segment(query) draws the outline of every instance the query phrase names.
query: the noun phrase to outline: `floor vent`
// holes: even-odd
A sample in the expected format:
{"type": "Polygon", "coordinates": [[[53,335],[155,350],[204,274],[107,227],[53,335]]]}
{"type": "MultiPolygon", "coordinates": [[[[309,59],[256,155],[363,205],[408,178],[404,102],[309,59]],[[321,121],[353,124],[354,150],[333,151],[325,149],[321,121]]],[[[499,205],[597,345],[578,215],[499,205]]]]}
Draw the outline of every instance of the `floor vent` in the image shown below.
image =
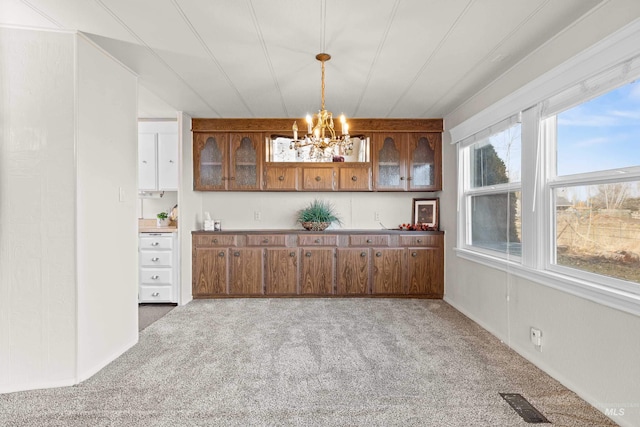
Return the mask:
{"type": "Polygon", "coordinates": [[[500,393],[501,397],[528,423],[550,423],[542,413],[541,413],[526,400],[522,395],[515,393],[500,393]]]}

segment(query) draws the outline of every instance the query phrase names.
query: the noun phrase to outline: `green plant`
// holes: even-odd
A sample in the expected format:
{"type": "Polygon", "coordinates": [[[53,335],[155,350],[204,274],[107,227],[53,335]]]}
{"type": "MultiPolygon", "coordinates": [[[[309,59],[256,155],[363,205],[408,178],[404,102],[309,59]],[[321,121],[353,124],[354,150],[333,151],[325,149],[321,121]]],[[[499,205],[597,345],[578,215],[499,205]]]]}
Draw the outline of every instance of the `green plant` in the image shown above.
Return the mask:
{"type": "Polygon", "coordinates": [[[316,199],[312,202],[311,202],[305,207],[297,212],[297,222],[301,223],[312,222],[317,222],[334,223],[342,224],[341,220],[336,212],[334,207],[330,202],[316,199]]]}
{"type": "Polygon", "coordinates": [[[161,212],[157,214],[157,218],[163,220],[167,219],[168,217],[168,216],[167,212],[161,212]]]}

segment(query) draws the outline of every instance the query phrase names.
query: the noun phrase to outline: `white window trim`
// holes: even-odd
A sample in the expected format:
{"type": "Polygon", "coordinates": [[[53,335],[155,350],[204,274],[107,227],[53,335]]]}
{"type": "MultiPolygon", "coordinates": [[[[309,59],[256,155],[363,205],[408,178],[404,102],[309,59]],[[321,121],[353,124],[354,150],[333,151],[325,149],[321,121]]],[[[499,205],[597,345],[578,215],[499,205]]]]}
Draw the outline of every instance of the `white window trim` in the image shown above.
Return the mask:
{"type": "MultiPolygon", "coordinates": [[[[555,208],[555,203],[552,199],[553,189],[573,184],[616,182],[639,179],[640,167],[616,169],[624,177],[612,176],[610,171],[559,177],[548,180],[556,172],[549,170],[551,164],[555,165],[555,153],[543,144],[541,135],[547,137],[555,130],[555,126],[539,126],[542,108],[546,108],[545,115],[554,109],[548,105],[543,106],[542,102],[588,79],[598,80],[597,73],[610,72],[617,66],[636,69],[640,43],[640,18],[560,66],[526,85],[516,92],[450,130],[453,144],[458,144],[458,227],[457,246],[454,250],[458,257],[484,265],[614,308],[640,316],[640,287],[630,282],[553,264],[551,254],[555,257],[555,226],[551,210],[555,208]],[[502,257],[497,253],[479,250],[466,244],[469,217],[465,197],[469,195],[469,189],[465,189],[465,179],[469,179],[469,156],[464,148],[475,134],[513,115],[517,111],[523,111],[522,155],[536,160],[534,168],[527,162],[522,167],[522,233],[523,243],[521,260],[511,256],[502,257]],[[538,237],[541,229],[543,237],[538,237]]],[[[632,81],[627,72],[622,77],[609,80],[608,84],[598,87],[598,91],[603,92],[623,83],[632,81]]]]}

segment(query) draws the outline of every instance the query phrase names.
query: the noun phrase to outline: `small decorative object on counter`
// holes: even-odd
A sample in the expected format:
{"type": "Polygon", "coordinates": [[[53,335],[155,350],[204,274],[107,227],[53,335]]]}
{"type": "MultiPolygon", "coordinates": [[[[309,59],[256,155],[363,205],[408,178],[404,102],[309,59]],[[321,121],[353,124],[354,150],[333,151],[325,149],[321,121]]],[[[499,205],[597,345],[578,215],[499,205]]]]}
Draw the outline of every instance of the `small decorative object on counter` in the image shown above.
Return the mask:
{"type": "Polygon", "coordinates": [[[312,231],[322,231],[334,223],[343,224],[335,211],[334,206],[329,202],[316,199],[305,207],[297,212],[297,221],[306,229],[312,231]]]}
{"type": "Polygon", "coordinates": [[[217,219],[216,219],[214,220],[213,221],[213,230],[216,231],[221,231],[221,220],[217,219]]]}
{"type": "Polygon", "coordinates": [[[157,226],[160,227],[168,227],[170,223],[170,219],[167,212],[161,212],[157,214],[157,226]]]}
{"type": "Polygon", "coordinates": [[[204,212],[204,216],[203,227],[204,231],[214,231],[214,221],[212,220],[209,212],[204,212]]]}
{"type": "Polygon", "coordinates": [[[399,229],[401,230],[414,231],[436,231],[437,229],[438,228],[428,225],[430,224],[425,223],[409,224],[404,224],[404,223],[399,225],[399,229]]]}

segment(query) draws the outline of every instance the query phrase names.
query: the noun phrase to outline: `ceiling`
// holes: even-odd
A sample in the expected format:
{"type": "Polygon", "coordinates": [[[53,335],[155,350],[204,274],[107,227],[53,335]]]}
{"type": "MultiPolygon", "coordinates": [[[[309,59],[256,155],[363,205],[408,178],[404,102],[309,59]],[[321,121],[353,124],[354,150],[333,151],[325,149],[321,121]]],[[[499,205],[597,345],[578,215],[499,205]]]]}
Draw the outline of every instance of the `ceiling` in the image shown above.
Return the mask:
{"type": "Polygon", "coordinates": [[[314,56],[323,51],[333,56],[326,64],[326,107],[335,114],[343,113],[350,117],[389,118],[394,117],[417,118],[445,117],[505,71],[604,0],[2,0],[0,24],[80,31],[139,75],[140,87],[139,117],[175,117],[175,111],[183,111],[195,117],[301,117],[320,108],[321,66],[314,56]]]}

